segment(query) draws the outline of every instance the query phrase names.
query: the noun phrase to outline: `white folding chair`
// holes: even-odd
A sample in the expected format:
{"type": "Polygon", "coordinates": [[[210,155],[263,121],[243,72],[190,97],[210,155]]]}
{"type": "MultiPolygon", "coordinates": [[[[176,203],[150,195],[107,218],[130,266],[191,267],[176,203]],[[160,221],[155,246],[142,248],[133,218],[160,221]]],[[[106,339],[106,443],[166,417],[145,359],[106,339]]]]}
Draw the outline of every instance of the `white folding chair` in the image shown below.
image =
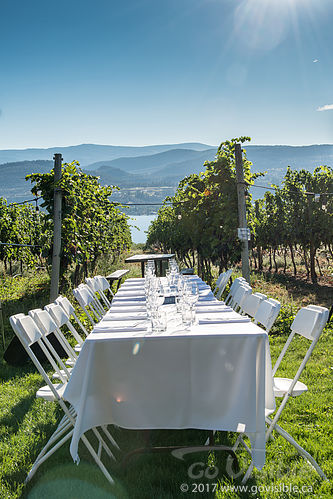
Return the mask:
{"type": "Polygon", "coordinates": [[[225,272],[221,272],[216,281],[215,287],[213,291],[214,296],[215,294],[219,289],[219,287],[224,278],[225,272]]]}
{"type": "MultiPolygon", "coordinates": [[[[90,291],[93,295],[97,305],[98,303],[99,310],[103,313],[104,313],[110,308],[108,304],[104,301],[104,297],[102,295],[101,288],[99,280],[94,277],[95,278],[87,278],[85,279],[86,283],[85,286],[87,286],[90,291]]],[[[79,286],[83,286],[85,285],[81,285],[79,286]]]]}
{"type": "MultiPolygon", "coordinates": [[[[104,304],[101,300],[99,294],[98,296],[97,291],[93,291],[92,287],[87,284],[82,284],[78,285],[78,289],[84,289],[88,291],[91,295],[93,299],[93,302],[95,307],[99,312],[102,316],[106,313],[106,308],[105,310],[104,304]]],[[[100,286],[96,280],[94,283],[94,288],[96,289],[100,286]]]]}
{"type": "Polygon", "coordinates": [[[101,296],[105,297],[103,298],[108,307],[112,306],[110,301],[107,297],[105,293],[107,291],[108,291],[113,299],[114,295],[114,294],[111,288],[110,283],[106,277],[104,276],[99,275],[95,276],[95,278],[99,283],[101,296]]]}
{"type": "Polygon", "coordinates": [[[230,278],[232,274],[233,271],[234,270],[230,269],[225,272],[221,274],[220,275],[216,283],[216,284],[215,288],[213,292],[218,300],[220,300],[230,278]]]}
{"type": "Polygon", "coordinates": [[[246,282],[246,285],[244,284],[239,285],[236,290],[232,299],[229,304],[233,309],[233,310],[237,312],[240,308],[241,310],[244,301],[248,295],[252,294],[252,289],[246,282]]]}
{"type": "Polygon", "coordinates": [[[93,326],[103,318],[105,311],[101,312],[100,309],[96,303],[96,300],[92,293],[87,286],[82,285],[72,291],[75,298],[87,316],[93,326]]]}
{"type": "Polygon", "coordinates": [[[51,316],[47,310],[37,309],[33,310],[29,311],[29,315],[35,322],[42,333],[43,337],[47,337],[49,334],[53,333],[68,356],[68,358],[65,363],[70,366],[74,366],[78,357],[76,353],[65,337],[57,323],[51,316]]]}
{"type": "Polygon", "coordinates": [[[267,332],[269,332],[273,325],[280,311],[281,307],[280,302],[274,299],[270,298],[265,300],[261,301],[256,312],[254,316],[254,320],[255,324],[260,324],[264,327],[267,332]]]}
{"type": "Polygon", "coordinates": [[[69,317],[64,310],[59,304],[53,303],[45,306],[44,308],[51,316],[54,321],[60,329],[65,325],[75,339],[77,343],[74,348],[74,352],[80,352],[84,341],[79,334],[71,322],[69,317]]]}
{"type": "MultiPolygon", "coordinates": [[[[281,404],[272,420],[269,416],[271,411],[266,410],[266,422],[268,426],[266,433],[266,442],[274,429],[276,431],[295,447],[299,454],[303,456],[315,469],[321,477],[327,480],[326,476],[320,467],[311,455],[296,442],[293,437],[277,424],[282,412],[290,397],[295,397],[300,395],[308,390],[307,386],[298,380],[302,373],[316,345],[328,319],[329,311],[325,307],[309,306],[301,309],[296,315],[291,327],[291,332],[279,356],[273,369],[274,391],[275,397],[282,398],[281,404]],[[309,347],[293,379],[276,377],[275,375],[293,339],[297,334],[307,339],[311,342],[309,347]]],[[[244,484],[252,472],[253,467],[251,464],[243,479],[244,484]]]]}
{"type": "MultiPolygon", "coordinates": [[[[67,382],[63,379],[61,383],[53,384],[47,374],[34,352],[32,346],[37,344],[41,349],[53,367],[57,364],[57,360],[51,348],[49,351],[49,344],[46,348],[47,341],[34,321],[31,316],[23,316],[20,314],[10,317],[10,323],[12,327],[35,366],[41,375],[46,385],[39,389],[35,397],[42,398],[47,401],[57,402],[64,412],[64,415],[55,431],[38,456],[27,477],[26,482],[30,480],[41,464],[45,461],[72,436],[76,419],[76,414],[73,407],[68,407],[62,397],[67,382]]],[[[114,459],[113,455],[105,441],[101,436],[98,430],[94,427],[93,431],[98,441],[98,451],[96,452],[85,435],[81,436],[81,440],[94,460],[109,482],[113,484],[114,482],[102,461],[102,451],[104,450],[109,457],[114,459]]],[[[107,431],[106,435],[112,444],[118,447],[111,435],[107,431]]]]}
{"type": "Polygon", "coordinates": [[[243,315],[247,315],[251,317],[252,318],[254,318],[257,311],[261,302],[266,299],[267,299],[267,296],[262,294],[263,293],[254,293],[250,294],[247,294],[243,300],[240,312],[243,315]]]}
{"type": "Polygon", "coordinates": [[[102,288],[102,284],[101,280],[99,276],[96,276],[92,278],[85,278],[86,284],[92,293],[93,293],[96,300],[99,304],[102,310],[104,311],[109,309],[111,305],[111,303],[108,299],[104,293],[102,288]]]}
{"type": "Polygon", "coordinates": [[[86,337],[89,333],[86,328],[82,323],[76,313],[74,307],[68,299],[67,297],[64,297],[60,295],[55,301],[55,303],[61,306],[64,310],[68,317],[74,317],[76,323],[77,323],[86,337]]]}
{"type": "Polygon", "coordinates": [[[225,300],[225,304],[229,305],[230,303],[233,299],[234,295],[238,288],[241,284],[248,284],[246,280],[242,277],[240,277],[235,279],[234,279],[229,290],[229,292],[225,300]]]}

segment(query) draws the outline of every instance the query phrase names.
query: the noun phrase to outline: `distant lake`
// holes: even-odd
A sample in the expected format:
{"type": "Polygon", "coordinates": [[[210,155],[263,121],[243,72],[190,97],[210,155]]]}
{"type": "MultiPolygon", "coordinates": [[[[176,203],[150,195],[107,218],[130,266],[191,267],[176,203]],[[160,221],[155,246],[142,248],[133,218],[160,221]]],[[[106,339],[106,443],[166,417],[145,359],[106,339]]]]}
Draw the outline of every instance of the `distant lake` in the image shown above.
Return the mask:
{"type": "Polygon", "coordinates": [[[157,215],[156,214],[152,215],[139,215],[131,216],[128,222],[131,226],[131,231],[132,239],[133,243],[145,243],[147,238],[147,234],[143,231],[147,231],[151,221],[155,219],[157,215]],[[139,230],[133,227],[133,225],[138,226],[139,230]]]}

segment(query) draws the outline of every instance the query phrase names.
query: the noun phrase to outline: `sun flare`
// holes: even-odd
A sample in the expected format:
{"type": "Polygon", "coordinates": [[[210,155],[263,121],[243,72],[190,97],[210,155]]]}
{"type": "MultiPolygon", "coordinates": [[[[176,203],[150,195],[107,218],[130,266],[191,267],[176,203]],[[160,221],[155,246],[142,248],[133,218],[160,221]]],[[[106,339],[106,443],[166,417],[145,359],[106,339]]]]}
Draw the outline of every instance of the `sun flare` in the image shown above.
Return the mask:
{"type": "Polygon", "coordinates": [[[236,37],[244,43],[250,49],[256,51],[269,51],[281,44],[292,31],[297,34],[298,24],[298,16],[299,12],[307,10],[311,0],[242,0],[239,4],[235,11],[235,18],[234,30],[236,37]]]}

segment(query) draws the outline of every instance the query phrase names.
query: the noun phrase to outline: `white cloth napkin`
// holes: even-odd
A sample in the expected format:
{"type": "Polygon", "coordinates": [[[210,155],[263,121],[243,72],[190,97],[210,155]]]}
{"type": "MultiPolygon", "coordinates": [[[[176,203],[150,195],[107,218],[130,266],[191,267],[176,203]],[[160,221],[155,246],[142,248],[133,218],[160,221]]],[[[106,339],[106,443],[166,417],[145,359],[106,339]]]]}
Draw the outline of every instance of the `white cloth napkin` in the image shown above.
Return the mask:
{"type": "Polygon", "coordinates": [[[212,294],[210,295],[200,295],[199,293],[199,300],[197,301],[202,302],[215,302],[216,299],[214,298],[212,294]]]}
{"type": "Polygon", "coordinates": [[[199,302],[197,302],[196,306],[199,307],[221,307],[221,305],[224,305],[224,302],[218,301],[218,300],[214,298],[215,299],[210,299],[209,303],[206,303],[204,299],[203,302],[200,303],[200,296],[199,298],[199,302]]]}
{"type": "Polygon", "coordinates": [[[201,306],[197,307],[196,312],[197,313],[201,314],[212,313],[220,313],[231,312],[234,310],[230,307],[226,306],[212,306],[208,305],[206,306],[201,306]]]}
{"type": "Polygon", "coordinates": [[[115,303],[110,308],[108,313],[114,313],[119,314],[139,312],[145,312],[146,310],[146,306],[144,305],[140,305],[138,302],[138,305],[126,305],[125,303],[121,303],[121,305],[115,303]]]}
{"type": "Polygon", "coordinates": [[[141,312],[139,311],[135,312],[131,312],[125,311],[122,313],[108,313],[103,317],[103,321],[135,321],[140,320],[147,319],[147,316],[146,312],[141,312]]]}
{"type": "Polygon", "coordinates": [[[116,326],[107,321],[105,324],[104,321],[102,321],[94,326],[92,333],[99,333],[103,332],[112,334],[112,332],[139,331],[146,331],[148,326],[148,321],[136,320],[131,320],[127,321],[117,321],[116,326]]]}
{"type": "Polygon", "coordinates": [[[141,300],[135,300],[132,298],[127,300],[125,299],[121,299],[117,300],[115,297],[112,301],[112,308],[115,307],[134,307],[132,306],[140,307],[144,307],[145,305],[145,301],[141,300]]]}
{"type": "Polygon", "coordinates": [[[128,292],[140,291],[140,294],[142,290],[142,286],[141,286],[134,284],[128,286],[125,284],[123,284],[119,289],[117,292],[118,295],[121,292],[127,293],[128,292]]]}
{"type": "Polygon", "coordinates": [[[134,290],[130,289],[126,289],[120,290],[116,293],[115,297],[119,298],[120,297],[127,296],[125,297],[132,296],[136,297],[139,296],[143,296],[145,295],[145,291],[144,291],[141,286],[140,288],[134,290]]]}
{"type": "Polygon", "coordinates": [[[233,318],[226,319],[215,317],[208,318],[199,318],[199,325],[204,324],[214,324],[239,323],[250,322],[250,318],[241,316],[233,318]]]}
{"type": "Polygon", "coordinates": [[[122,302],[127,301],[125,302],[131,303],[129,302],[145,301],[146,299],[145,295],[139,296],[134,295],[136,294],[130,295],[130,296],[126,294],[125,296],[125,294],[121,296],[117,296],[117,295],[113,298],[112,303],[117,302],[122,302]]]}

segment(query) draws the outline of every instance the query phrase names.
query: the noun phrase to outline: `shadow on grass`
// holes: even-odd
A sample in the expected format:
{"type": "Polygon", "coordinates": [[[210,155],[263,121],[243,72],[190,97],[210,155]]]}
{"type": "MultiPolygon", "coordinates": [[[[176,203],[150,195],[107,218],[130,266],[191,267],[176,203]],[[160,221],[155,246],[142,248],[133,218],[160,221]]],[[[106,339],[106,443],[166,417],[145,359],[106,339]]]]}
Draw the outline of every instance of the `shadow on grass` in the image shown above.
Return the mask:
{"type": "MultiPolygon", "coordinates": [[[[58,423],[50,422],[49,423],[39,424],[37,430],[34,434],[34,438],[29,438],[29,447],[28,452],[25,452],[23,460],[19,466],[14,466],[12,471],[3,474],[2,479],[15,494],[17,488],[17,484],[23,484],[31,467],[32,463],[37,457],[55,430],[58,423]]],[[[6,425],[7,433],[10,434],[17,434],[20,428],[22,422],[28,413],[35,398],[36,397],[33,396],[27,397],[11,408],[11,414],[1,419],[1,425],[6,425]]],[[[60,420],[60,416],[56,420],[60,420]]]]}
{"type": "MultiPolygon", "coordinates": [[[[142,497],[167,498],[178,498],[185,497],[189,494],[196,494],[200,497],[211,498],[215,497],[220,483],[227,484],[240,483],[246,469],[239,472],[227,461],[229,453],[224,450],[204,451],[193,451],[176,457],[171,452],[138,454],[133,456],[127,461],[125,467],[121,464],[114,469],[114,474],[122,483],[130,498],[138,499],[142,497]],[[234,476],[234,480],[228,475],[227,470],[234,476]]],[[[206,431],[196,430],[155,430],[150,433],[150,445],[155,446],[165,446],[174,445],[187,447],[204,445],[210,433],[206,431]]],[[[118,434],[116,439],[125,455],[129,450],[129,442],[132,449],[140,446],[144,446],[147,441],[146,435],[142,432],[118,429],[118,434]]],[[[226,432],[216,433],[216,445],[231,447],[232,445],[226,432]]],[[[237,497],[249,497],[240,495],[237,497]]]]}
{"type": "Polygon", "coordinates": [[[33,402],[35,399],[35,393],[33,393],[25,398],[21,398],[18,403],[10,407],[10,412],[0,419],[0,425],[6,427],[7,433],[15,433],[18,431],[21,424],[26,415],[29,411],[33,402]]]}
{"type": "Polygon", "coordinates": [[[268,282],[282,285],[291,293],[294,298],[303,298],[314,294],[317,302],[322,304],[328,308],[331,307],[333,300],[333,287],[330,285],[315,284],[308,282],[303,279],[292,276],[288,274],[252,271],[253,275],[260,277],[261,276],[268,282]]]}
{"type": "MultiPolygon", "coordinates": [[[[146,446],[147,440],[147,431],[127,430],[116,427],[108,427],[122,451],[112,450],[117,461],[107,459],[103,460],[114,481],[113,485],[109,484],[81,442],[79,447],[80,463],[77,467],[71,460],[69,453],[69,441],[64,445],[42,465],[24,490],[23,497],[30,499],[45,497],[49,499],[64,497],[86,499],[96,498],[139,499],[145,498],[164,499],[184,498],[197,492],[198,497],[213,499],[220,486],[231,486],[240,484],[246,468],[233,480],[227,473],[227,455],[224,451],[204,452],[196,452],[185,455],[181,460],[170,453],[146,453],[133,456],[124,467],[122,461],[127,453],[134,449],[146,446]],[[188,490],[184,489],[184,484],[188,485],[188,490]]],[[[198,430],[153,430],[149,436],[150,444],[154,446],[181,445],[185,447],[203,445],[210,432],[198,430]]],[[[216,444],[221,445],[232,446],[227,432],[216,433],[216,444]]],[[[22,480],[22,473],[7,478],[22,480]]],[[[239,492],[235,497],[246,498],[249,494],[239,492]]],[[[93,442],[92,433],[88,432],[88,439],[93,442]]],[[[249,485],[256,484],[255,479],[250,479],[249,485]]],[[[249,461],[248,457],[246,461],[248,467],[249,461]]]]}
{"type": "Polygon", "coordinates": [[[29,310],[36,308],[43,308],[49,301],[49,283],[41,283],[36,290],[27,290],[23,297],[20,296],[16,298],[2,299],[2,307],[5,327],[8,323],[9,316],[19,313],[23,313],[27,314],[29,310]]]}
{"type": "MultiPolygon", "coordinates": [[[[2,383],[9,381],[18,382],[19,384],[21,378],[26,375],[36,373],[36,369],[32,362],[28,359],[27,363],[23,366],[15,366],[9,365],[3,358],[0,364],[0,378],[2,383]]],[[[2,348],[0,348],[0,356],[2,359],[4,353],[2,348]]]]}
{"type": "MultiPolygon", "coordinates": [[[[15,334],[10,325],[9,318],[13,315],[20,313],[28,314],[29,311],[36,308],[43,308],[49,301],[49,287],[48,283],[41,283],[36,291],[27,289],[25,296],[19,296],[16,298],[10,298],[6,299],[6,292],[1,293],[5,296],[2,300],[2,314],[4,329],[5,345],[1,338],[0,342],[1,343],[0,350],[0,355],[2,359],[4,354],[15,334]]],[[[5,362],[4,363],[8,370],[4,366],[0,366],[0,375],[2,380],[5,378],[9,379],[14,373],[23,374],[20,366],[11,366],[5,362]]]]}

